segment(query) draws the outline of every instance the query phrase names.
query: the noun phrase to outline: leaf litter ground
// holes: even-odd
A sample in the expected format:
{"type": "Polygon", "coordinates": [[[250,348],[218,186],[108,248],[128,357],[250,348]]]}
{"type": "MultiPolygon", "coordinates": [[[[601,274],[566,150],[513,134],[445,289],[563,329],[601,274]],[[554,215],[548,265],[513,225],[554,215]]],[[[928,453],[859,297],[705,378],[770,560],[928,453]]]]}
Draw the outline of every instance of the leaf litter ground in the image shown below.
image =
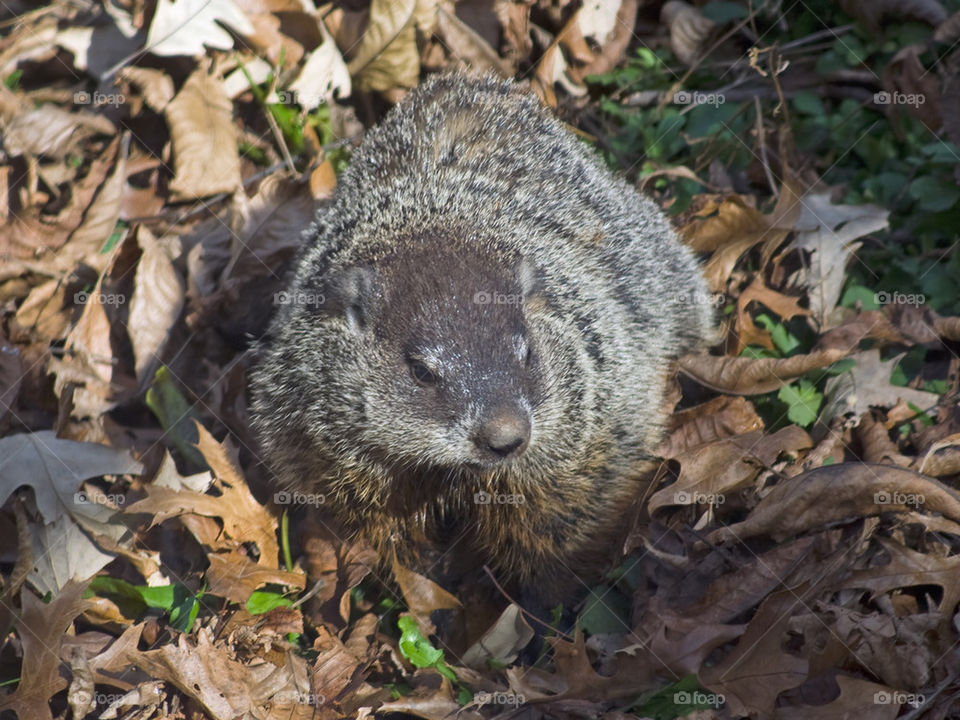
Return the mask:
{"type": "MultiPolygon", "coordinates": [[[[891,221],[892,205],[846,194],[804,150],[820,102],[790,88],[824,87],[831,54],[868,52],[847,25],[810,28],[798,47],[805,51],[828,30],[837,39],[813,71],[784,44],[792,70],[771,49],[751,54],[737,47],[766,16],[735,3],[667,3],[652,26],[629,0],[552,16],[547,3],[486,6],[400,3],[344,12],[269,1],[258,5],[159,1],[152,10],[137,1],[95,8],[98,24],[66,4],[21,10],[1,43],[3,140],[0,292],[5,304],[0,349],[0,519],[5,525],[0,707],[22,717],[366,717],[391,711],[421,717],[843,717],[948,717],[957,715],[960,482],[960,322],[956,292],[886,283],[891,270],[868,263],[925,228],[891,221]],[[332,536],[319,518],[322,498],[277,498],[253,449],[245,402],[246,337],[285,296],[281,275],[317,205],[329,197],[360,123],[332,98],[375,93],[393,101],[425,71],[449,66],[455,55],[487,70],[526,74],[545,102],[573,115],[612,159],[624,157],[618,134],[631,120],[597,111],[585,78],[609,72],[620,108],[665,103],[714,57],[727,64],[763,103],[745,167],[719,161],[711,135],[735,143],[716,128],[698,135],[696,106],[674,148],[695,148],[683,163],[657,157],[673,126],[655,126],[639,176],[674,213],[684,240],[701,255],[722,324],[713,353],[680,359],[668,432],[615,568],[578,608],[575,630],[547,632],[510,600],[477,605],[400,566],[393,567],[394,584],[378,582],[372,550],[332,536]],[[434,610],[463,615],[467,635],[455,649],[434,635],[434,610]],[[647,64],[676,86],[645,95],[631,86],[647,64]],[[522,652],[536,632],[548,636],[538,658],[522,652]],[[792,126],[779,112],[785,91],[796,117],[792,126]],[[680,61],[680,71],[663,71],[662,57],[680,61]],[[302,504],[292,523],[282,510],[302,504]]],[[[890,63],[890,75],[863,83],[890,96],[926,93],[932,103],[911,108],[923,123],[957,142],[956,118],[931,116],[955,101],[957,89],[943,72],[925,73],[927,42],[949,42],[957,26],[934,1],[889,10],[929,27],[890,63]]],[[[957,200],[930,150],[930,174],[909,185],[918,213],[949,213],[957,200]]],[[[914,277],[936,278],[951,257],[937,243],[923,247],[914,277]]],[[[869,28],[885,19],[870,3],[846,3],[844,9],[869,28]]]]}

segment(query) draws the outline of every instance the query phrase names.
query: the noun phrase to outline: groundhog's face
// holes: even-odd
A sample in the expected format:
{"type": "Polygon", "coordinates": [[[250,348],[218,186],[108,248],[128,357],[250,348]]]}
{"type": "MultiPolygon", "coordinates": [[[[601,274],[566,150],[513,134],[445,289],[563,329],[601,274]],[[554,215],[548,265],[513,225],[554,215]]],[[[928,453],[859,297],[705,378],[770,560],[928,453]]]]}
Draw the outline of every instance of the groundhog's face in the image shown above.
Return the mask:
{"type": "Polygon", "coordinates": [[[538,410],[544,397],[542,359],[528,321],[529,271],[521,261],[495,262],[471,252],[432,252],[400,254],[340,270],[327,284],[333,294],[336,330],[329,339],[347,334],[358,350],[357,358],[363,417],[359,424],[365,447],[382,461],[451,469],[473,468],[482,471],[522,461],[538,438],[538,410]]]}

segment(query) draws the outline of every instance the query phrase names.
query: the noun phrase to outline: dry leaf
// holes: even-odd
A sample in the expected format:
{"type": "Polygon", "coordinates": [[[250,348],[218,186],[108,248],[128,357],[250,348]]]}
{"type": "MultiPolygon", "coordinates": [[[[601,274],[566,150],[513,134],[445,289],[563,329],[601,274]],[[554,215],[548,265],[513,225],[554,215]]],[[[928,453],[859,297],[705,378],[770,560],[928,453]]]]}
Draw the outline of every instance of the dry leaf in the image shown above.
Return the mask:
{"type": "Polygon", "coordinates": [[[938,512],[954,520],[960,520],[960,501],[951,490],[937,482],[909,470],[889,465],[871,465],[863,463],[845,463],[817,468],[780,483],[770,490],[744,521],[714,531],[707,537],[710,542],[740,542],[756,535],[767,534],[779,541],[795,535],[832,524],[887,512],[908,510],[908,504],[924,504],[928,511],[938,512]]]}
{"type": "Polygon", "coordinates": [[[157,113],[163,112],[167,105],[173,98],[175,93],[173,81],[169,74],[160,70],[145,67],[133,66],[127,66],[120,70],[119,77],[133,83],[139,87],[148,106],[157,113]]]}
{"type": "Polygon", "coordinates": [[[519,606],[511,603],[503,612],[492,627],[463,654],[461,661],[464,665],[479,670],[487,667],[488,661],[492,659],[505,666],[512,664],[522,649],[527,646],[534,636],[534,631],[526,621],[519,606]]]}
{"type": "Polygon", "coordinates": [[[188,79],[181,90],[167,106],[165,112],[173,147],[175,175],[169,187],[176,198],[189,200],[224,192],[232,192],[240,186],[241,181],[236,129],[233,123],[232,104],[219,80],[200,66],[188,79]]]}
{"type": "Polygon", "coordinates": [[[497,53],[482,36],[471,28],[457,16],[453,3],[448,0],[439,7],[437,14],[438,33],[454,56],[465,61],[473,68],[494,73],[502,77],[510,77],[511,73],[497,53]]]}
{"type": "Polygon", "coordinates": [[[247,556],[236,553],[208,553],[209,566],[204,575],[209,584],[209,592],[242,605],[246,603],[254,591],[268,584],[276,584],[304,590],[307,578],[301,573],[288,572],[263,567],[251,561],[247,556]]]}
{"type": "Polygon", "coordinates": [[[347,66],[356,86],[362,90],[387,91],[397,88],[411,88],[417,85],[420,71],[419,54],[417,49],[414,16],[417,0],[371,0],[368,23],[360,45],[353,54],[347,66]]]}
{"type": "Polygon", "coordinates": [[[294,100],[305,110],[313,110],[321,104],[331,102],[334,97],[341,99],[349,97],[352,91],[350,73],[336,44],[323,24],[319,23],[324,39],[320,46],[310,52],[298,76],[289,86],[289,90],[295,94],[294,100]]]}
{"type": "Polygon", "coordinates": [[[13,709],[20,718],[30,718],[38,720],[52,720],[53,716],[50,707],[51,697],[68,686],[60,674],[60,648],[76,617],[82,613],[88,603],[81,598],[86,588],[86,583],[70,583],[54,596],[51,602],[45,603],[28,592],[21,592],[22,611],[16,624],[16,628],[22,649],[22,662],[19,673],[20,679],[14,692],[0,701],[0,709],[13,709]]]}
{"type": "Polygon", "coordinates": [[[699,9],[682,0],[669,0],[661,9],[661,22],[669,28],[671,49],[680,61],[689,66],[695,64],[699,57],[709,49],[717,29],[716,23],[704,16],[699,9]]]}
{"type": "Polygon", "coordinates": [[[170,257],[146,226],[139,226],[137,238],[142,253],[137,266],[127,328],[134,354],[136,377],[142,382],[152,376],[159,358],[158,354],[163,347],[173,326],[180,314],[184,300],[184,284],[170,257]]]}
{"type": "Polygon", "coordinates": [[[931,445],[924,456],[919,467],[919,472],[932,477],[944,477],[960,473],[960,434],[953,434],[931,445]]]}
{"type": "Polygon", "coordinates": [[[890,384],[891,374],[903,356],[903,353],[886,361],[881,361],[879,350],[874,349],[851,356],[856,362],[851,371],[828,379],[825,390],[827,403],[824,409],[824,417],[829,418],[839,414],[853,413],[855,417],[860,417],[872,407],[894,407],[899,400],[912,404],[922,410],[936,406],[940,396],[936,394],[890,384]]]}
{"type": "Polygon", "coordinates": [[[704,503],[711,505],[722,505],[725,501],[725,496],[747,486],[762,468],[771,466],[782,452],[794,453],[798,450],[812,447],[812,442],[806,432],[793,424],[769,436],[757,431],[692,448],[678,458],[681,464],[681,472],[675,483],[653,494],[648,501],[648,510],[652,514],[661,507],[669,505],[690,505],[704,503]]]}
{"type": "Polygon", "coordinates": [[[780,359],[700,355],[686,355],[679,360],[680,370],[704,385],[717,391],[744,395],[763,394],[773,391],[786,384],[796,377],[812,370],[827,367],[847,355],[846,350],[828,349],[780,359]]]}
{"type": "Polygon", "coordinates": [[[75,507],[81,482],[85,479],[109,475],[142,473],[143,468],[128,452],[93,443],[82,443],[57,438],[53,430],[13,435],[0,439],[0,502],[1,506],[14,490],[22,486],[30,486],[34,491],[37,507],[44,522],[50,523],[75,507]]]}
{"type": "Polygon", "coordinates": [[[763,423],[750,402],[741,397],[720,396],[700,405],[673,413],[668,419],[668,438],[657,448],[656,455],[667,458],[675,458],[686,450],[695,446],[763,429],[763,423]]]}
{"type": "Polygon", "coordinates": [[[4,126],[3,143],[8,155],[15,156],[26,154],[61,159],[74,150],[76,145],[87,137],[97,134],[112,136],[116,134],[116,128],[105,116],[87,112],[71,113],[52,104],[48,104],[20,114],[4,126]]]}
{"type": "Polygon", "coordinates": [[[836,205],[830,202],[830,192],[825,191],[806,194],[802,202],[802,215],[796,226],[797,233],[791,247],[810,253],[809,265],[796,273],[791,280],[795,285],[808,288],[811,313],[824,329],[837,324],[832,319],[834,310],[839,302],[848,262],[860,245],[856,240],[864,236],[888,228],[889,211],[874,205],[836,205]]]}
{"type": "Polygon", "coordinates": [[[777,696],[785,690],[801,685],[807,678],[810,662],[805,658],[792,654],[786,649],[790,617],[797,609],[805,607],[802,591],[791,590],[770,594],[761,605],[734,649],[718,662],[701,667],[698,677],[700,684],[712,692],[722,694],[731,712],[738,716],[773,717],[777,696]]]}
{"type": "Polygon", "coordinates": [[[234,38],[219,24],[222,23],[241,35],[253,35],[255,30],[251,22],[233,0],[158,0],[147,38],[146,47],[154,55],[166,56],[183,55],[194,57],[203,55],[206,51],[205,46],[221,50],[230,50],[234,44],[234,38]]]}
{"type": "Polygon", "coordinates": [[[436,610],[462,610],[462,605],[458,599],[429,579],[406,568],[394,559],[393,566],[393,574],[410,611],[420,626],[425,636],[434,635],[435,629],[430,619],[430,614],[436,610]]]}

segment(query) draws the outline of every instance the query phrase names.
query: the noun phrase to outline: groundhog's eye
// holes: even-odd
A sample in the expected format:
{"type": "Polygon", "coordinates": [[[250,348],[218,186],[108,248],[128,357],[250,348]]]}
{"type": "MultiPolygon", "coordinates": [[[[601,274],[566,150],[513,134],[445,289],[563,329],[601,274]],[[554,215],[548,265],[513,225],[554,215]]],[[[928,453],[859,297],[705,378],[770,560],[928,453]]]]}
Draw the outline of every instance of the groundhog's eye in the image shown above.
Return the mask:
{"type": "Polygon", "coordinates": [[[436,383],[437,379],[436,375],[422,362],[417,360],[411,360],[410,363],[411,374],[415,381],[421,385],[431,385],[436,383]]]}

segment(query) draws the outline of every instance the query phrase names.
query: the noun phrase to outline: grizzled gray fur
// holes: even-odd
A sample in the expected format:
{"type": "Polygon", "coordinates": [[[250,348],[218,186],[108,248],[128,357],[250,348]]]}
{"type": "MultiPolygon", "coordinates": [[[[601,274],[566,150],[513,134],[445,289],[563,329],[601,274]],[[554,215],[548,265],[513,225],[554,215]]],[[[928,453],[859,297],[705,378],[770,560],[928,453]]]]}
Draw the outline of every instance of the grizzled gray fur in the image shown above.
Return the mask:
{"type": "Polygon", "coordinates": [[[331,206],[320,211],[291,281],[288,297],[273,319],[252,378],[252,416],[267,459],[279,482],[290,489],[323,494],[326,508],[345,532],[362,534],[388,560],[394,556],[422,572],[438,575],[446,557],[487,564],[526,596],[550,603],[569,598],[602,572],[662,433],[664,393],[673,358],[703,345],[713,326],[708,291],[696,263],[654,203],[613,175],[531,95],[509,82],[444,74],[415,90],[367,135],[342,178],[331,206]]]}

